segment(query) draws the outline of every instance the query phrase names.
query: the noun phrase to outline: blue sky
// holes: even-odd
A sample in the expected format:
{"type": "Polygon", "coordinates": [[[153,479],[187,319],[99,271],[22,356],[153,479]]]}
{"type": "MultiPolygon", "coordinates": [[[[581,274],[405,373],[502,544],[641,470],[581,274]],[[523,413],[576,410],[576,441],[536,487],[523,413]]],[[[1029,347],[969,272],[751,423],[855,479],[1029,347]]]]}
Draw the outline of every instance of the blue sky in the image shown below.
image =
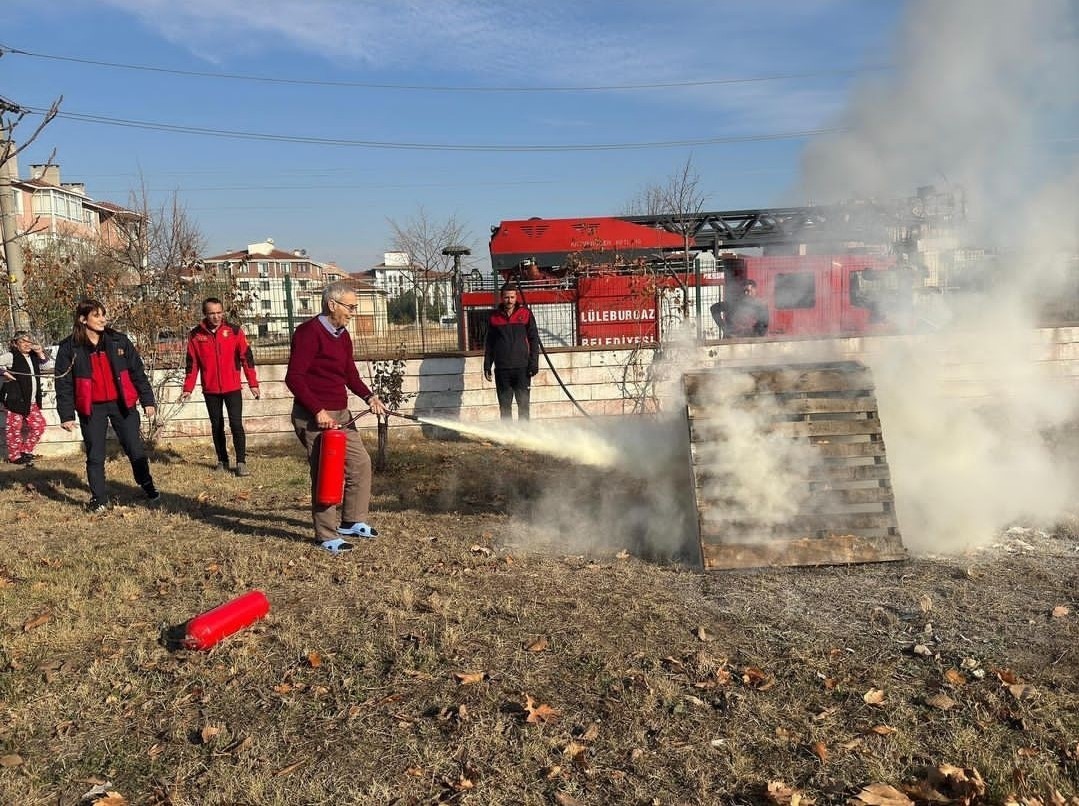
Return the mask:
{"type": "Polygon", "coordinates": [[[4,0],[0,13],[0,45],[41,55],[6,54],[0,60],[0,94],[25,106],[44,107],[63,94],[63,112],[114,119],[295,137],[474,147],[478,150],[417,150],[232,139],[58,119],[19,160],[23,176],[54,149],[65,181],[84,181],[92,197],[124,203],[141,176],[158,199],[175,189],[204,234],[211,254],[271,237],[284,249],[305,248],[317,260],[336,260],[349,271],[368,267],[392,246],[388,219],[407,220],[421,205],[434,220],[457,216],[482,254],[491,227],[502,219],[617,214],[645,183],[662,181],[691,155],[711,209],[736,209],[807,201],[797,196],[800,157],[809,140],[799,134],[833,126],[855,85],[880,74],[890,60],[905,6],[898,0],[803,0],[799,2],[510,2],[294,0],[4,0]],[[486,150],[482,147],[603,145],[743,137],[765,139],[686,146],[581,151],[486,150]],[[295,81],[336,82],[338,86],[234,80],[97,66],[45,56],[121,63],[179,71],[240,74],[295,81]],[[609,87],[590,91],[521,91],[554,87],[609,87]],[[644,84],[676,86],[610,90],[644,84]],[[380,89],[339,84],[396,85],[380,89]],[[436,85],[474,91],[436,91],[436,85]]]}

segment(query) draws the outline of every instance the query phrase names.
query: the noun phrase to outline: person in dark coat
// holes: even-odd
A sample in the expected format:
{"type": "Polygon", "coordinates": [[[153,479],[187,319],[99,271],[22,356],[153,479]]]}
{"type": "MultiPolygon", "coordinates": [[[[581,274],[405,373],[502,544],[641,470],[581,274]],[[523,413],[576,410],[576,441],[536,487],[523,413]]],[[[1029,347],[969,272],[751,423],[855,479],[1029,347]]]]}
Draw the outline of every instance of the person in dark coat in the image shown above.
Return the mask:
{"type": "Polygon", "coordinates": [[[41,410],[42,396],[42,373],[52,368],[53,364],[40,344],[26,331],[16,331],[10,340],[10,351],[0,356],[0,367],[4,381],[0,391],[0,401],[7,410],[5,435],[9,462],[31,467],[36,456],[34,450],[44,433],[46,422],[41,410]]]}
{"type": "Polygon", "coordinates": [[[518,303],[518,291],[509,282],[501,288],[501,305],[491,312],[486,335],[483,371],[486,381],[492,381],[492,367],[501,419],[512,420],[512,402],[516,400],[519,420],[528,420],[530,416],[530,381],[538,372],[540,344],[535,318],[527,307],[518,303]]]}
{"type": "Polygon", "coordinates": [[[750,278],[743,283],[741,295],[729,302],[716,303],[711,308],[712,316],[723,332],[723,337],[750,337],[767,335],[769,325],[769,310],[767,304],[757,296],[757,283],[750,278]]]}
{"type": "Polygon", "coordinates": [[[105,306],[97,300],[83,300],[77,304],[74,314],[73,333],[59,344],[55,364],[55,388],[61,427],[70,432],[80,425],[86,452],[86,470],[91,496],[88,508],[93,514],[105,511],[108,505],[108,492],[105,475],[106,443],[107,429],[110,423],[131,465],[134,479],[150,501],[160,500],[160,494],[155,485],[140,434],[140,403],[146,416],[152,419],[156,414],[155,397],[139,353],[127,335],[109,327],[105,306]]]}

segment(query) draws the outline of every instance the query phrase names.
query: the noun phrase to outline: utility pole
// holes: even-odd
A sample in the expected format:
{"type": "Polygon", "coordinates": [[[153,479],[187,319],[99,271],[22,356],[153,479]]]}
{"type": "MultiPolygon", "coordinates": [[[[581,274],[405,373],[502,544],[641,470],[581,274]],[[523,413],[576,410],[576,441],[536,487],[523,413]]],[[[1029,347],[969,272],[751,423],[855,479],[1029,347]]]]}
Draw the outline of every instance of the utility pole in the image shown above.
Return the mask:
{"type": "MultiPolygon", "coordinates": [[[[11,171],[17,171],[14,158],[15,146],[9,139],[4,139],[0,144],[0,233],[2,237],[3,252],[7,269],[5,278],[9,285],[9,299],[14,330],[29,330],[30,324],[29,315],[26,309],[24,264],[22,248],[18,241],[16,200],[14,194],[19,192],[11,182],[18,179],[17,175],[13,177],[11,171]]],[[[0,113],[16,110],[0,99],[0,113]]]]}
{"type": "Polygon", "coordinates": [[[465,327],[463,312],[462,299],[463,285],[461,273],[461,257],[471,255],[471,251],[468,247],[457,245],[451,245],[440,250],[443,256],[452,256],[454,268],[453,273],[453,287],[456,310],[458,345],[458,350],[466,350],[465,327]]]}

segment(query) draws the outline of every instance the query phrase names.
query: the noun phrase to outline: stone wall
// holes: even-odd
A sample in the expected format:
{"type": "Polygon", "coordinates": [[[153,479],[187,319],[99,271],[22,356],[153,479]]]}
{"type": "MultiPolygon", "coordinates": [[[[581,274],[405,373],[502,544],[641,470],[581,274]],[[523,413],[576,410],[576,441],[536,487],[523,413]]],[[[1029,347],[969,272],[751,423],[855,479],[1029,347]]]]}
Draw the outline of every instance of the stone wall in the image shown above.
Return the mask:
{"type": "MultiPolygon", "coordinates": [[[[898,348],[935,350],[940,354],[950,394],[967,397],[994,394],[995,366],[989,359],[991,349],[980,359],[976,350],[956,351],[954,356],[928,336],[876,337],[787,340],[737,340],[669,350],[677,366],[687,369],[697,366],[730,366],[832,360],[863,360],[872,366],[879,357],[898,348]]],[[[429,357],[406,362],[405,391],[413,395],[403,412],[477,422],[497,419],[498,411],[493,384],[483,380],[481,355],[459,357],[429,357]]],[[[552,350],[549,355],[561,379],[583,409],[593,415],[620,415],[632,413],[652,360],[652,351],[580,349],[552,350]]],[[[1060,384],[1079,397],[1079,326],[1030,331],[1027,341],[1013,346],[1028,353],[1032,369],[1058,379],[1060,384]]],[[[293,403],[283,381],[284,365],[259,366],[263,395],[259,401],[245,395],[245,420],[251,444],[290,437],[289,412],[293,403]]],[[[209,424],[199,391],[181,408],[174,402],[181,391],[179,378],[165,385],[159,410],[167,420],[163,441],[181,442],[193,439],[209,441],[209,424]]],[[[580,414],[543,361],[532,388],[533,419],[574,417],[580,414]]],[[[49,426],[38,452],[45,454],[76,453],[82,446],[78,430],[71,434],[59,428],[49,380],[46,389],[45,412],[49,426]]],[[[676,399],[680,373],[672,368],[659,373],[658,397],[667,400],[676,399]]],[[[374,428],[373,416],[358,420],[359,427],[374,428]]],[[[359,362],[360,374],[367,379],[370,369],[366,362],[359,362]]],[[[415,427],[406,420],[397,420],[394,427],[415,427]]],[[[354,411],[360,411],[364,404],[354,398],[354,411]]]]}

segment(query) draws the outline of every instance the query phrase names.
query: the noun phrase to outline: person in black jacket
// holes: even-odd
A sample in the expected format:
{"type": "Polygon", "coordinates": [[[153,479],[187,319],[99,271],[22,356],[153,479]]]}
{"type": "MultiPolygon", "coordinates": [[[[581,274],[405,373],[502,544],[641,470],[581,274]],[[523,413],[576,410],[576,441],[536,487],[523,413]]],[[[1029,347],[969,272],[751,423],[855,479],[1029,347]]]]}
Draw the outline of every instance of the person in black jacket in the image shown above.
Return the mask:
{"type": "Polygon", "coordinates": [[[53,365],[40,344],[27,331],[16,331],[11,338],[10,351],[0,356],[0,365],[5,383],[0,388],[0,400],[7,410],[5,435],[9,462],[32,467],[35,457],[34,451],[44,432],[46,423],[40,407],[42,402],[42,372],[51,369],[53,365]]]}
{"type": "Polygon", "coordinates": [[[501,419],[512,420],[512,401],[516,399],[519,419],[526,420],[530,418],[530,381],[538,372],[540,344],[536,322],[530,310],[517,302],[517,290],[508,282],[501,288],[501,305],[491,312],[485,340],[484,376],[489,382],[492,378],[492,366],[501,419]]]}
{"type": "Polygon", "coordinates": [[[134,478],[150,501],[160,500],[160,492],[156,489],[140,434],[140,417],[136,405],[141,404],[146,416],[152,419],[156,413],[155,398],[141,359],[133,343],[125,334],[108,327],[105,306],[96,300],[82,300],[75,308],[73,334],[60,343],[55,361],[57,407],[63,429],[73,431],[76,426],[76,413],[86,449],[86,470],[91,493],[89,511],[96,513],[106,511],[108,498],[105,474],[106,442],[107,428],[110,423],[131,465],[134,478]]]}

